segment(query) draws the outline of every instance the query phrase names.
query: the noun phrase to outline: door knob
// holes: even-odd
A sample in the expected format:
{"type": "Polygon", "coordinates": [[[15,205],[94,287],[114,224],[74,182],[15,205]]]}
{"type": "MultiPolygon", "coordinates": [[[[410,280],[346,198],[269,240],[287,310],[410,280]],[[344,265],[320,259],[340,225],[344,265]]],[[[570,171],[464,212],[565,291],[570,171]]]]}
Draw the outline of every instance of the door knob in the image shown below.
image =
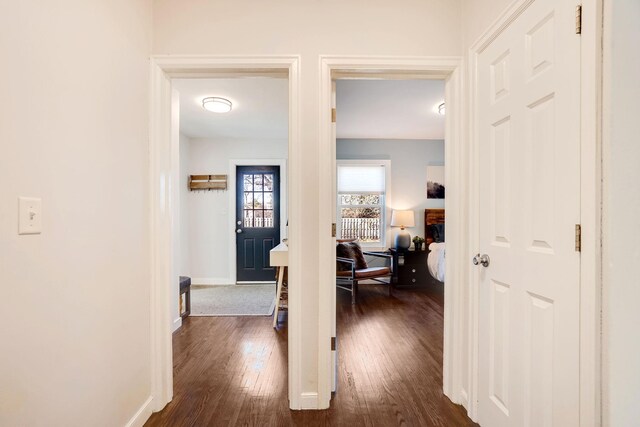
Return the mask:
{"type": "Polygon", "coordinates": [[[236,231],[236,233],[240,234],[241,232],[242,234],[242,229],[238,228],[236,231]]]}
{"type": "Polygon", "coordinates": [[[238,222],[237,220],[237,225],[242,225],[242,221],[240,219],[238,222]]]}
{"type": "Polygon", "coordinates": [[[474,265],[478,265],[480,264],[484,267],[488,267],[490,263],[490,257],[486,254],[476,254],[478,255],[474,256],[472,261],[474,265]]]}

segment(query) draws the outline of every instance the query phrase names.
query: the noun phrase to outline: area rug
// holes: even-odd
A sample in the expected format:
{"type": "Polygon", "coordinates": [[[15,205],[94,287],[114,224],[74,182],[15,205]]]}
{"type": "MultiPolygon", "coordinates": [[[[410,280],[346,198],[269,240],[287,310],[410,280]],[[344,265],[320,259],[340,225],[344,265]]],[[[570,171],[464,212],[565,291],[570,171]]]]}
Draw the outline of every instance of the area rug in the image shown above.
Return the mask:
{"type": "Polygon", "coordinates": [[[219,285],[211,286],[191,285],[191,316],[272,316],[275,306],[275,302],[276,284],[271,284],[262,285],[219,285]]]}

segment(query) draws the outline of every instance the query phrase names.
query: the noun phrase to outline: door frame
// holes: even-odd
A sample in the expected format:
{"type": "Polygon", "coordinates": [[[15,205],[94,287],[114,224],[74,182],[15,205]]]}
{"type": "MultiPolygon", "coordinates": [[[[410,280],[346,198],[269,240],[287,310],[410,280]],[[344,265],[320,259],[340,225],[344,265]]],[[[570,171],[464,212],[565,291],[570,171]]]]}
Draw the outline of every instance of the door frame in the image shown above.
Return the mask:
{"type": "Polygon", "coordinates": [[[236,210],[237,206],[236,193],[236,168],[239,166],[280,166],[280,189],[279,193],[280,211],[280,241],[287,236],[287,221],[286,217],[287,209],[287,199],[286,195],[287,183],[287,159],[230,159],[229,162],[228,188],[234,190],[229,192],[229,243],[229,270],[230,284],[237,284],[237,276],[236,227],[236,210]]]}
{"type": "Polygon", "coordinates": [[[447,104],[445,156],[445,179],[449,195],[445,201],[448,242],[448,247],[453,248],[447,258],[446,273],[448,280],[445,289],[443,364],[443,392],[454,402],[469,407],[470,397],[464,386],[463,352],[468,353],[468,342],[465,338],[464,314],[469,310],[464,306],[467,278],[469,253],[466,240],[468,195],[467,170],[468,161],[463,134],[464,113],[463,104],[463,60],[459,57],[400,57],[332,56],[320,56],[320,135],[319,160],[320,170],[319,207],[320,247],[319,268],[321,285],[319,296],[318,387],[318,400],[321,407],[329,407],[333,374],[331,345],[332,330],[336,317],[335,260],[335,238],[330,233],[335,211],[335,201],[333,197],[335,183],[336,149],[332,131],[332,80],[339,78],[416,79],[442,79],[446,81],[445,100],[447,104]]]}
{"type": "MultiPolygon", "coordinates": [[[[293,177],[301,176],[300,121],[300,57],[296,55],[225,56],[209,55],[186,56],[178,55],[157,55],[150,58],[149,174],[150,238],[150,318],[151,332],[150,341],[152,410],[157,413],[173,398],[172,321],[170,313],[172,281],[178,277],[173,264],[173,244],[177,235],[179,172],[178,155],[178,133],[172,123],[172,112],[175,120],[177,102],[172,97],[171,78],[211,78],[253,76],[270,76],[287,77],[289,84],[288,146],[289,168],[293,177]]],[[[289,229],[289,280],[292,285],[289,291],[288,364],[288,382],[289,404],[292,409],[299,409],[302,377],[300,355],[302,314],[300,310],[303,290],[300,264],[302,251],[298,250],[303,220],[299,203],[303,191],[297,179],[290,179],[287,193],[290,201],[288,216],[292,224],[289,229]]]]}
{"type": "MultiPolygon", "coordinates": [[[[601,251],[601,211],[602,207],[601,138],[602,105],[601,90],[602,69],[601,65],[602,51],[602,0],[578,0],[576,4],[582,4],[582,27],[581,38],[581,119],[580,166],[581,170],[580,197],[580,209],[582,233],[580,271],[580,427],[600,426],[601,402],[601,287],[602,256],[601,251]]],[[[469,101],[469,147],[471,151],[469,236],[471,248],[479,248],[479,206],[480,200],[479,177],[479,148],[477,115],[478,57],[502,31],[532,4],[534,0],[515,0],[470,48],[468,53],[469,101]]],[[[471,366],[473,395],[478,397],[479,307],[478,289],[480,281],[478,269],[472,269],[470,276],[470,306],[472,322],[471,334],[471,366]]],[[[477,420],[478,401],[475,397],[469,415],[473,420],[477,420]]]]}

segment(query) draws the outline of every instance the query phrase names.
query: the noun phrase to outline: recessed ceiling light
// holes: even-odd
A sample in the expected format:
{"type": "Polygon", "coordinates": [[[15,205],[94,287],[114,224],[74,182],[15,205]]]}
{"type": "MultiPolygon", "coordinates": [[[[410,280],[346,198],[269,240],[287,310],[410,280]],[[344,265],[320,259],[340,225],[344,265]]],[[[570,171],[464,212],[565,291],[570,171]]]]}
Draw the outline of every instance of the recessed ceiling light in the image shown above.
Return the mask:
{"type": "Polygon", "coordinates": [[[232,110],[232,103],[227,99],[219,97],[208,97],[203,99],[202,104],[203,108],[209,111],[217,113],[226,113],[232,110]]]}
{"type": "Polygon", "coordinates": [[[439,103],[437,110],[438,108],[438,113],[441,115],[445,115],[445,104],[444,102],[440,104],[439,103]]]}

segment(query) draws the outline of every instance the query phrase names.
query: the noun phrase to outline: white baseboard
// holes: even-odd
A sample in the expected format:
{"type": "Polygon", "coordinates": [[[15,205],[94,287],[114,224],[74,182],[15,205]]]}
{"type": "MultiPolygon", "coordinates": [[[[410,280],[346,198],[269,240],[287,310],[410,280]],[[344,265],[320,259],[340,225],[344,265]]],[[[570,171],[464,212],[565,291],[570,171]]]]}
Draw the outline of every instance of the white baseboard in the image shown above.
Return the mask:
{"type": "Polygon", "coordinates": [[[468,396],[467,392],[463,389],[461,389],[460,392],[461,401],[461,405],[467,410],[467,413],[469,413],[469,407],[468,396]]]}
{"type": "Polygon", "coordinates": [[[191,278],[191,284],[194,285],[229,285],[233,284],[230,278],[191,278]]]}
{"type": "Polygon", "coordinates": [[[306,392],[300,394],[300,410],[308,410],[323,409],[319,407],[318,396],[318,392],[306,392]]]}
{"type": "Polygon", "coordinates": [[[142,427],[150,417],[152,414],[152,398],[150,395],[147,399],[134,415],[124,427],[142,427]]]}
{"type": "Polygon", "coordinates": [[[172,332],[174,332],[182,326],[182,319],[183,318],[179,317],[173,321],[173,328],[172,332]]]}

